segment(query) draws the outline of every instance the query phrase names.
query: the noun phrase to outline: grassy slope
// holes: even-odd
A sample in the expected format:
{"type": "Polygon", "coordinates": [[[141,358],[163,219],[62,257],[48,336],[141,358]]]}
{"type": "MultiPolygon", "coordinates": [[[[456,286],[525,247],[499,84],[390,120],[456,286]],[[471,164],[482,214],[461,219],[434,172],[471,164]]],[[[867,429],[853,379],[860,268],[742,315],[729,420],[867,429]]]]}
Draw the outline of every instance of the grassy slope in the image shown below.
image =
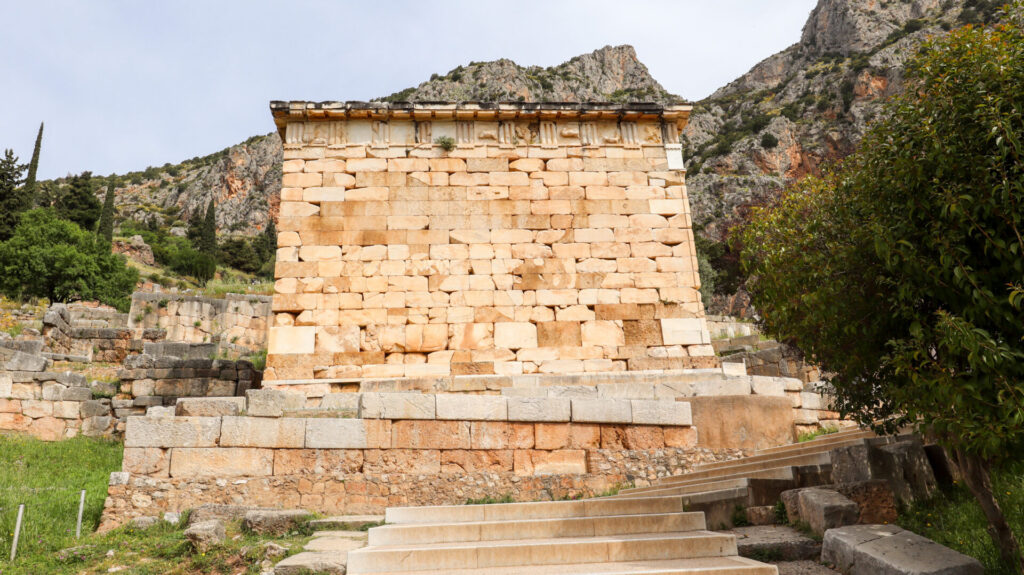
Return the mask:
{"type": "Polygon", "coordinates": [[[25,437],[0,435],[0,547],[0,575],[67,575],[108,573],[108,569],[120,567],[119,573],[135,575],[185,575],[212,573],[257,575],[264,556],[261,543],[271,540],[289,549],[288,554],[297,553],[308,539],[308,528],[281,538],[256,537],[241,531],[239,521],[227,525],[228,539],[223,546],[206,553],[194,553],[184,538],[182,526],[163,522],[149,529],[139,530],[129,526],[101,535],[94,534],[102,511],[110,472],[120,470],[123,447],[120,443],[85,438],[49,443],[25,437]],[[16,562],[8,562],[17,509],[19,503],[26,503],[25,517],[16,562]],[[87,490],[82,540],[75,541],[74,534],[79,492],[83,487],[87,490]]]}
{"type": "MultiPolygon", "coordinates": [[[[1000,564],[998,553],[986,529],[987,524],[980,508],[971,494],[964,485],[955,485],[928,501],[919,502],[909,509],[902,512],[898,522],[900,526],[981,561],[988,575],[1011,575],[1015,571],[1000,564]]],[[[1019,538],[1024,538],[1024,462],[1015,462],[992,476],[995,493],[1012,528],[1019,538]]]]}

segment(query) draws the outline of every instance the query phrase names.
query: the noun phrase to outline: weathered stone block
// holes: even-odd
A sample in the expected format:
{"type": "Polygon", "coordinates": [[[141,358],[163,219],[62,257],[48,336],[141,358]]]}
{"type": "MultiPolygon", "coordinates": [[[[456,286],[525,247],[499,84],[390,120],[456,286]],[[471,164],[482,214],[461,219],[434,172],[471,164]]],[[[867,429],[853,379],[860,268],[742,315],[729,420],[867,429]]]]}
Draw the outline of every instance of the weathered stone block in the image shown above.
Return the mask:
{"type": "Polygon", "coordinates": [[[435,395],[429,394],[405,393],[365,393],[361,395],[359,417],[365,419],[388,419],[392,420],[413,419],[434,419],[436,415],[435,395]]]}
{"type": "Polygon", "coordinates": [[[168,417],[164,418],[136,417],[128,417],[125,433],[125,447],[157,447],[161,448],[182,447],[212,447],[217,445],[221,430],[221,417],[168,417]]]}
{"type": "Polygon", "coordinates": [[[220,442],[221,447],[255,447],[278,448],[301,448],[305,446],[306,420],[301,418],[270,418],[226,416],[222,418],[220,442]]]}
{"type": "Polygon", "coordinates": [[[157,448],[125,448],[122,465],[122,470],[132,474],[153,477],[169,477],[169,450],[157,448]]]}
{"type": "Polygon", "coordinates": [[[364,420],[358,419],[324,418],[311,418],[306,420],[305,437],[305,448],[345,449],[360,449],[369,447],[367,439],[367,429],[364,420]]]}
{"type": "Polygon", "coordinates": [[[976,560],[894,525],[856,525],[832,529],[826,532],[823,540],[821,561],[833,565],[842,573],[872,575],[981,575],[984,571],[982,565],[976,560]]]}
{"type": "Polygon", "coordinates": [[[828,529],[857,523],[859,516],[857,504],[834,490],[817,488],[799,489],[798,501],[800,517],[809,524],[812,530],[819,535],[823,535],[828,529]]]}
{"type": "Polygon", "coordinates": [[[670,400],[631,400],[632,424],[655,425],[688,426],[692,424],[691,404],[670,400]]]}
{"type": "Polygon", "coordinates": [[[394,422],[392,428],[392,447],[400,449],[467,449],[471,448],[470,435],[470,423],[466,421],[421,421],[412,420],[394,422]]]}
{"type": "Polygon", "coordinates": [[[529,397],[507,397],[509,421],[532,422],[569,422],[572,418],[571,400],[567,398],[529,397]]]}
{"type": "Polygon", "coordinates": [[[235,416],[245,409],[246,401],[245,397],[219,397],[217,398],[179,398],[176,403],[175,410],[175,415],[182,416],[204,417],[235,416]]]}
{"type": "Polygon", "coordinates": [[[508,419],[508,407],[506,399],[500,396],[493,396],[453,394],[437,394],[436,399],[436,419],[453,420],[463,420],[468,421],[481,420],[504,421],[508,419]]]}
{"type": "Polygon", "coordinates": [[[170,474],[172,478],[217,478],[270,476],[273,472],[273,450],[256,448],[220,448],[176,448],[171,451],[170,474]]]}
{"type": "Polygon", "coordinates": [[[605,399],[571,399],[572,411],[572,421],[577,422],[610,423],[632,423],[632,408],[630,400],[605,399]]]}
{"type": "Polygon", "coordinates": [[[560,450],[552,451],[518,450],[513,453],[515,474],[523,476],[538,475],[550,475],[583,474],[587,473],[586,450],[560,450]]]}
{"type": "Polygon", "coordinates": [[[264,417],[280,417],[287,411],[301,410],[305,407],[306,395],[302,392],[273,389],[246,390],[246,413],[251,416],[264,417]]]}

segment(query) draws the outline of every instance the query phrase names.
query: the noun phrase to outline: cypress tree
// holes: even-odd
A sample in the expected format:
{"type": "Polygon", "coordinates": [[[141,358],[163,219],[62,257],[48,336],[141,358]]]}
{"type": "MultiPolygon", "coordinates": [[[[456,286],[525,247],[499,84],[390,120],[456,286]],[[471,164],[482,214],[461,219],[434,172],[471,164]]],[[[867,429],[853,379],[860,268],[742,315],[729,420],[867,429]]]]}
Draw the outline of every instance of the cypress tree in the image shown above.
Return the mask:
{"type": "Polygon", "coordinates": [[[18,158],[14,155],[12,150],[7,149],[0,161],[0,241],[5,241],[12,236],[20,218],[21,213],[31,207],[31,201],[26,201],[27,196],[20,187],[25,166],[18,163],[18,158]]]}
{"type": "Polygon", "coordinates": [[[97,229],[97,235],[107,243],[108,245],[112,243],[114,216],[115,207],[114,202],[115,197],[114,192],[114,182],[108,184],[102,211],[97,229]]]}
{"type": "Polygon", "coordinates": [[[215,201],[211,199],[207,208],[204,221],[201,230],[201,235],[199,241],[199,251],[212,257],[216,257],[217,244],[216,239],[216,214],[215,201]]]}
{"type": "Polygon", "coordinates": [[[277,244],[277,235],[275,223],[271,216],[263,233],[255,243],[258,255],[261,260],[265,261],[275,255],[277,244]]]}
{"type": "Polygon", "coordinates": [[[37,136],[32,157],[28,167],[28,171],[24,186],[24,192],[30,201],[34,201],[37,171],[41,147],[41,141],[43,133],[44,124],[41,122],[37,136]]]}
{"type": "Polygon", "coordinates": [[[100,217],[102,206],[93,191],[92,174],[88,171],[76,176],[72,176],[69,189],[61,195],[56,205],[56,212],[60,218],[74,222],[84,230],[92,230],[100,217]]]}

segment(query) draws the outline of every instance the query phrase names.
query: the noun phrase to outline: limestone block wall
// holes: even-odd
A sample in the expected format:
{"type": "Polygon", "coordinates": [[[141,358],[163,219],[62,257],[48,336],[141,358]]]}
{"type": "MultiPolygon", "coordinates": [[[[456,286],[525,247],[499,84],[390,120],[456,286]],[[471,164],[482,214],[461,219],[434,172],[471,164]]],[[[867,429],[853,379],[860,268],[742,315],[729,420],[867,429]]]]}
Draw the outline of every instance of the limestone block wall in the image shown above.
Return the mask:
{"type": "Polygon", "coordinates": [[[517,500],[548,500],[565,496],[600,493],[617,484],[646,483],[658,477],[683,472],[696,464],[738,457],[743,450],[698,448],[688,404],[671,401],[596,401],[580,398],[529,398],[409,393],[331,394],[316,408],[308,408],[305,394],[272,390],[251,390],[243,407],[231,400],[181,400],[175,417],[130,417],[126,433],[123,472],[113,475],[103,521],[108,528],[135,516],[182,510],[209,502],[236,502],[257,506],[314,508],[325,513],[381,513],[388,505],[463,504],[467,499],[510,494],[517,500]]]}
{"type": "Polygon", "coordinates": [[[169,293],[152,293],[138,292],[133,294],[131,309],[129,313],[129,326],[138,333],[146,329],[160,329],[166,332],[165,340],[174,342],[199,343],[219,342],[222,348],[258,351],[266,348],[268,322],[271,315],[270,296],[240,294],[226,294],[224,298],[203,297],[169,293]]]}
{"type": "MultiPolygon", "coordinates": [[[[136,406],[141,407],[174,405],[179,397],[224,397],[243,396],[247,390],[260,386],[260,374],[250,361],[183,357],[144,353],[127,358],[118,374],[121,381],[121,394],[132,398],[136,406]]],[[[159,349],[163,346],[159,344],[151,347],[159,349]]]]}
{"type": "Polygon", "coordinates": [[[96,392],[102,394],[112,392],[105,384],[87,381],[84,376],[70,372],[50,372],[51,361],[43,357],[0,347],[0,432],[25,433],[50,442],[83,434],[92,436],[111,435],[117,432],[117,422],[112,412],[111,400],[96,397],[96,392]]]}
{"type": "Polygon", "coordinates": [[[688,117],[690,107],[530,104],[389,105],[385,104],[276,102],[270,106],[285,142],[273,322],[270,328],[267,380],[286,382],[459,374],[575,373],[704,367],[716,364],[703,313],[678,132],[688,117]]]}

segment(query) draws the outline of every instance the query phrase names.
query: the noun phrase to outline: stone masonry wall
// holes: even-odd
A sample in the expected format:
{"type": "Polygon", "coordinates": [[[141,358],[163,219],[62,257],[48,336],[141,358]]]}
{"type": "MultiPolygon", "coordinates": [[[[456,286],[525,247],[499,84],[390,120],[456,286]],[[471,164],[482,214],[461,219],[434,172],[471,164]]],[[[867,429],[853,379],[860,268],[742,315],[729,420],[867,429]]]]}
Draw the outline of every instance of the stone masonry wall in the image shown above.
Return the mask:
{"type": "Polygon", "coordinates": [[[502,104],[411,105],[275,102],[271,107],[285,142],[275,290],[266,379],[277,381],[474,374],[570,373],[709,367],[716,363],[704,320],[678,134],[690,107],[502,104]],[[451,139],[452,150],[442,148],[443,137],[451,139]]]}
{"type": "Polygon", "coordinates": [[[24,433],[49,441],[64,439],[81,434],[93,436],[108,436],[117,432],[118,422],[113,412],[112,400],[101,396],[114,395],[113,385],[100,382],[89,382],[84,376],[69,372],[48,372],[52,362],[44,357],[0,347],[0,431],[24,433]]]}
{"type": "Polygon", "coordinates": [[[137,331],[159,329],[166,331],[166,340],[171,342],[200,343],[219,342],[222,349],[236,349],[242,351],[258,351],[266,348],[267,328],[271,312],[269,296],[238,294],[226,294],[224,298],[201,297],[170,293],[148,293],[138,292],[133,294],[131,309],[129,313],[129,327],[137,331]]]}
{"type": "Polygon", "coordinates": [[[272,390],[252,390],[244,405],[232,400],[182,399],[173,417],[153,415],[129,418],[123,472],[113,475],[103,520],[106,529],[135,516],[177,511],[210,502],[276,507],[305,507],[328,513],[381,513],[388,505],[461,504],[467,499],[510,494],[518,500],[547,500],[568,495],[599,493],[617,484],[646,482],[686,470],[697,464],[739,457],[743,450],[696,448],[697,430],[690,425],[689,404],[672,401],[614,401],[560,398],[521,398],[409,393],[331,394],[316,409],[308,409],[305,394],[272,390]]]}

